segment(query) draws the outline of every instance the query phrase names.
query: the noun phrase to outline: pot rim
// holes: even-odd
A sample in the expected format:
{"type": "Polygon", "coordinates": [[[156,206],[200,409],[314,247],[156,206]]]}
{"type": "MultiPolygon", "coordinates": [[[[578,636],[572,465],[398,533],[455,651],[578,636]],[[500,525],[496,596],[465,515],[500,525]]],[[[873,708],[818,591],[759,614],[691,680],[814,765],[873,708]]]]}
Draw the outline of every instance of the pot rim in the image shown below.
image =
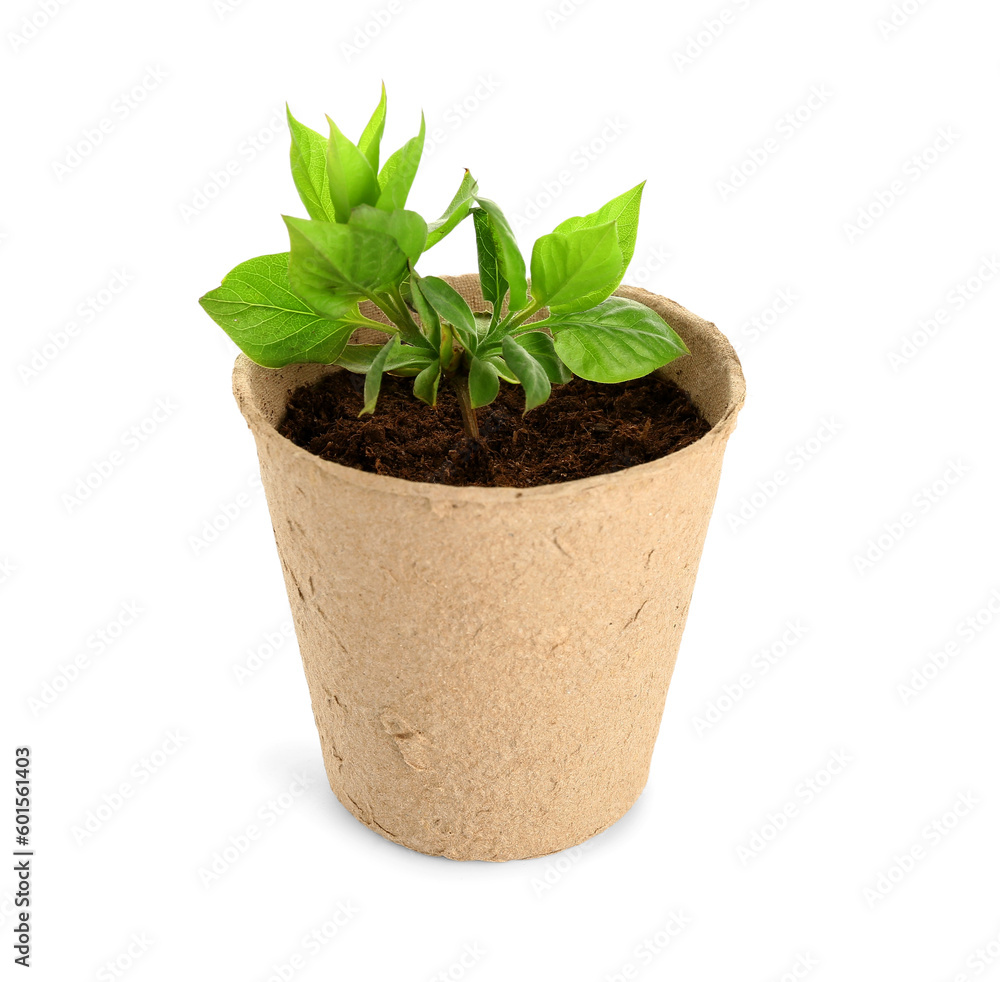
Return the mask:
{"type": "MultiPolygon", "coordinates": [[[[414,496],[430,499],[486,504],[592,493],[611,483],[624,484],[652,479],[682,465],[693,456],[715,451],[718,441],[726,441],[735,427],[737,415],[745,401],[745,381],[738,357],[730,342],[714,324],[694,315],[673,301],[668,301],[694,320],[712,341],[717,369],[726,373],[729,386],[729,399],[720,417],[702,437],[685,447],[657,459],[609,473],[523,488],[438,484],[372,473],[321,458],[284,437],[266,417],[254,397],[252,381],[262,373],[282,371],[259,366],[242,353],[237,356],[233,373],[233,392],[250,429],[264,431],[286,444],[288,451],[311,463],[320,472],[371,491],[403,496],[414,496]]],[[[619,290],[643,303],[642,296],[668,299],[640,288],[622,285],[619,290]]],[[[346,370],[336,366],[315,366],[333,372],[346,370]]],[[[665,368],[654,372],[668,378],[665,368]]]]}

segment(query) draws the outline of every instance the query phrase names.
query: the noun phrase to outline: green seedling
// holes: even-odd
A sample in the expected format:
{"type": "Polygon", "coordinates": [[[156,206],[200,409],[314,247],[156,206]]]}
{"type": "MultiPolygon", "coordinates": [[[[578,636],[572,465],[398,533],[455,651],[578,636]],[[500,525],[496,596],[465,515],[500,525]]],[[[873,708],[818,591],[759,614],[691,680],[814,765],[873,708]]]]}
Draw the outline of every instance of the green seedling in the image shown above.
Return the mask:
{"type": "Polygon", "coordinates": [[[478,185],[467,170],[442,216],[431,223],[405,206],[424,150],[424,127],[382,163],[379,155],[387,116],[384,86],[380,102],[357,142],[351,142],[330,119],[328,138],[298,122],[289,112],[292,176],[309,219],[285,216],[290,251],[250,259],[231,270],[218,288],[201,297],[201,305],[251,360],[270,369],[307,362],[337,365],[365,376],[363,414],[374,412],[384,374],[413,377],[413,395],[433,407],[442,383],[452,387],[460,404],[466,434],[479,437],[475,410],[494,401],[502,381],[523,386],[526,412],[548,401],[552,386],[568,382],[574,375],[600,383],[616,383],[644,376],[688,352],[682,340],[660,316],[641,303],[614,296],[635,250],[642,183],[588,215],[569,218],[534,243],[529,268],[499,205],[479,195],[478,185]],[[418,259],[471,216],[483,295],[489,313],[475,313],[463,297],[443,279],[416,272],[418,259]],[[386,339],[380,344],[350,343],[359,327],[382,333],[386,339]]]}

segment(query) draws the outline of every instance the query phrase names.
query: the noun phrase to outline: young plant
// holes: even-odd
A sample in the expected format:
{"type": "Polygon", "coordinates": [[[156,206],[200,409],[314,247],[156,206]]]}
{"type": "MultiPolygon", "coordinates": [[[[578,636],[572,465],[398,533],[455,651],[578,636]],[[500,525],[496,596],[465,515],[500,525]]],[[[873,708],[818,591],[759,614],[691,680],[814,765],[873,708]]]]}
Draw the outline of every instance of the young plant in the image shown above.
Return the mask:
{"type": "Polygon", "coordinates": [[[534,243],[529,272],[509,224],[497,204],[480,196],[477,183],[466,170],[455,195],[438,220],[429,223],[405,205],[424,149],[424,121],[418,134],[381,163],[380,147],[387,116],[384,85],[381,99],[357,143],[351,142],[330,118],[327,138],[289,116],[292,176],[310,219],[285,217],[291,250],[250,259],[234,268],[218,288],[201,297],[201,305],[251,360],[271,369],[304,362],[332,363],[365,376],[363,414],[374,412],[384,373],[412,377],[415,396],[433,407],[442,382],[455,390],[467,435],[479,437],[475,411],[496,399],[501,380],[523,386],[526,412],[546,402],[553,384],[569,382],[573,374],[599,383],[615,383],[643,376],[688,352],[682,340],[655,312],[640,303],[614,296],[634,251],[643,183],[588,215],[570,218],[534,243]],[[439,277],[418,275],[416,261],[471,215],[474,228],[482,292],[490,313],[475,313],[457,291],[439,277]],[[385,334],[382,344],[349,343],[359,327],[385,334]],[[369,300],[389,323],[367,317],[359,306],[369,300]]]}

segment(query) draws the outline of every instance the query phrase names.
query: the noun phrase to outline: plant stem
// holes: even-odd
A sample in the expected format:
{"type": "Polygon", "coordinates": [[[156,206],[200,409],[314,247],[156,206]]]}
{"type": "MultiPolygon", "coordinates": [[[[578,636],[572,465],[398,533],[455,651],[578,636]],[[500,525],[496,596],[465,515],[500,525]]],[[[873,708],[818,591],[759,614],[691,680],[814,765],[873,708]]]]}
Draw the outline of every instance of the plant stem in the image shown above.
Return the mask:
{"type": "Polygon", "coordinates": [[[366,317],[360,314],[357,319],[350,321],[360,328],[366,328],[389,334],[400,334],[399,328],[394,324],[386,324],[380,321],[376,321],[366,317]]]}
{"type": "Polygon", "coordinates": [[[427,343],[413,319],[397,290],[395,295],[391,292],[378,296],[370,294],[368,298],[396,325],[396,331],[402,339],[412,344],[428,347],[427,343]]]}
{"type": "Polygon", "coordinates": [[[530,304],[524,309],[514,315],[509,317],[505,325],[508,331],[516,330],[526,320],[541,309],[542,304],[532,300],[530,304]]]}
{"type": "Polygon", "coordinates": [[[399,326],[399,322],[402,318],[391,302],[391,297],[380,297],[373,295],[368,295],[368,299],[392,321],[399,326]]]}
{"type": "Polygon", "coordinates": [[[534,321],[528,324],[523,324],[509,331],[511,337],[517,337],[527,333],[545,328],[549,318],[547,317],[539,321],[534,321]]]}
{"type": "Polygon", "coordinates": [[[478,440],[480,436],[475,410],[472,405],[468,379],[468,375],[464,373],[455,373],[448,378],[456,393],[460,408],[465,432],[469,438],[478,440]]]}
{"type": "Polygon", "coordinates": [[[414,335],[418,337],[422,336],[422,332],[414,319],[410,310],[402,296],[399,287],[395,286],[393,291],[393,295],[400,312],[405,327],[412,331],[414,335]]]}

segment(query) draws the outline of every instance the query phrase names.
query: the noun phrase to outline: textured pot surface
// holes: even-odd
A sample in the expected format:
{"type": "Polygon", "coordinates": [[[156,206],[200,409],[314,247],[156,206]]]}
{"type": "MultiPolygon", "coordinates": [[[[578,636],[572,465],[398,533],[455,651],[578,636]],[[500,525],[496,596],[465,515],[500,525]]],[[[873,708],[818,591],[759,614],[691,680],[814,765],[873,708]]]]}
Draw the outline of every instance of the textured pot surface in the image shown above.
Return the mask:
{"type": "MultiPolygon", "coordinates": [[[[718,329],[668,299],[624,286],[617,293],[653,307],[683,338],[692,352],[660,372],[683,386],[713,428],[701,440],[670,456],[608,475],[527,489],[442,486],[375,475],[319,459],[276,433],[291,390],[332,370],[315,364],[268,371],[240,356],[234,374],[234,392],[256,439],[262,475],[331,787],[348,810],[381,835],[421,852],[459,859],[504,860],[542,855],[572,846],[607,828],[627,811],[644,787],[718,483],[724,448],[744,399],[744,382],[737,357],[718,329]]],[[[450,279],[476,309],[483,309],[476,276],[450,279]]]]}

